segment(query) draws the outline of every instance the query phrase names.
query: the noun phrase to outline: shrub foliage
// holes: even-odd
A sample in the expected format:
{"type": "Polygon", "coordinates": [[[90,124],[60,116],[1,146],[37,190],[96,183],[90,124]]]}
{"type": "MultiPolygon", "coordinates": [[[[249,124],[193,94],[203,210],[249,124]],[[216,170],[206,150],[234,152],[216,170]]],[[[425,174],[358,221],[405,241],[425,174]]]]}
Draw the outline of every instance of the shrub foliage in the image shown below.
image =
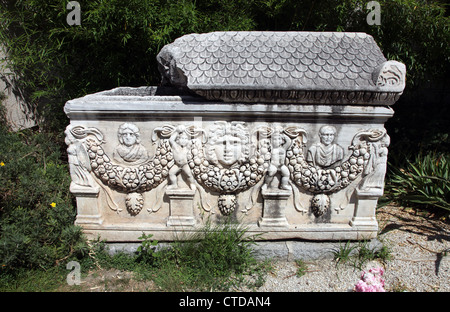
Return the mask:
{"type": "Polygon", "coordinates": [[[80,228],[73,225],[75,214],[73,199],[69,191],[70,178],[67,173],[69,168],[60,160],[59,145],[55,143],[55,138],[45,134],[26,131],[15,133],[8,132],[4,127],[0,126],[0,250],[0,261],[3,269],[7,269],[19,267],[40,268],[47,268],[70,255],[82,252],[85,247],[80,228]]]}
{"type": "Polygon", "coordinates": [[[391,166],[387,190],[390,197],[401,204],[414,204],[427,208],[432,207],[444,209],[446,215],[450,215],[450,155],[441,153],[430,153],[428,154],[420,154],[411,160],[407,160],[407,164],[403,167],[398,168],[391,166]]]}
{"type": "Polygon", "coordinates": [[[130,86],[153,85],[159,83],[156,56],[162,46],[187,33],[217,30],[244,30],[252,27],[253,23],[247,12],[248,5],[246,1],[225,1],[221,0],[205,1],[129,0],[131,1],[109,0],[79,1],[81,8],[81,26],[67,24],[66,17],[72,11],[65,8],[68,1],[62,0],[0,0],[0,42],[4,42],[8,55],[9,65],[18,78],[14,82],[16,88],[21,90],[31,108],[41,119],[40,125],[48,128],[61,130],[67,121],[61,108],[67,100],[87,94],[119,86],[130,86]]]}

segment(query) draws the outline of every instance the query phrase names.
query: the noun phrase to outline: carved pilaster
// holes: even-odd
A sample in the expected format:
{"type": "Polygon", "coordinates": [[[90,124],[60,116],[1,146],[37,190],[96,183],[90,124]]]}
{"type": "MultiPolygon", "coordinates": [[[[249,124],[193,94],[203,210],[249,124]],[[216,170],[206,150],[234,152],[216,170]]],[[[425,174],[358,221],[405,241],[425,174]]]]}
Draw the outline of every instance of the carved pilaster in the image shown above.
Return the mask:
{"type": "Polygon", "coordinates": [[[169,198],[169,203],[170,215],[166,226],[195,226],[195,220],[193,212],[193,208],[194,202],[195,190],[187,189],[183,188],[181,189],[167,189],[166,194],[169,198]]]}
{"type": "Polygon", "coordinates": [[[263,198],[263,206],[262,217],[258,224],[262,227],[288,227],[288,224],[285,213],[285,209],[287,205],[287,201],[292,194],[292,190],[272,189],[263,189],[261,190],[261,194],[263,198]]]}
{"type": "Polygon", "coordinates": [[[381,189],[373,189],[365,191],[360,190],[356,188],[356,198],[357,198],[354,215],[349,224],[353,227],[361,228],[359,229],[364,230],[371,230],[375,232],[378,230],[378,224],[375,215],[375,211],[377,204],[378,198],[383,194],[381,189]]]}
{"type": "Polygon", "coordinates": [[[76,197],[77,207],[77,215],[75,223],[77,225],[85,225],[94,224],[99,225],[103,223],[103,219],[99,211],[98,204],[99,187],[85,187],[77,185],[72,182],[70,188],[70,192],[76,197]]]}

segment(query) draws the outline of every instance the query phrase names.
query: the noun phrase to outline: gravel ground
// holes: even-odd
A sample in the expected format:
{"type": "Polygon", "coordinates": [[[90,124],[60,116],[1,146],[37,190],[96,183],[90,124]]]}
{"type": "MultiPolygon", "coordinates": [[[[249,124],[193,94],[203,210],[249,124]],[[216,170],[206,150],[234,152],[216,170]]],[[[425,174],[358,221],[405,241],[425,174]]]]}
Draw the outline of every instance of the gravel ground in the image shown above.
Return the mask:
{"type": "MultiPolygon", "coordinates": [[[[365,264],[364,270],[374,267],[383,266],[385,270],[385,291],[432,292],[450,292],[450,255],[450,229],[450,225],[431,218],[416,215],[412,212],[396,207],[388,206],[380,209],[377,213],[380,229],[379,239],[391,252],[391,260],[385,262],[373,261],[365,264]]],[[[337,266],[335,260],[329,260],[305,261],[307,272],[301,277],[295,276],[298,268],[295,262],[277,261],[263,286],[256,291],[269,292],[343,292],[352,291],[361,275],[361,271],[351,264],[341,263],[337,266]]]]}

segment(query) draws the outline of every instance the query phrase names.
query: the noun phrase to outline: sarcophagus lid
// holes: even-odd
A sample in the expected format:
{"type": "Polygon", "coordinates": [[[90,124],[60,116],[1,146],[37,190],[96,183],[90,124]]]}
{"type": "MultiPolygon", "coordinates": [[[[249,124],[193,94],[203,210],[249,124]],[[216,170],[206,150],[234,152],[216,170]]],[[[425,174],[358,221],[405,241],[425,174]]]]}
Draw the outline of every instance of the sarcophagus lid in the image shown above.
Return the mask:
{"type": "Polygon", "coordinates": [[[334,32],[213,32],[202,34],[191,34],[180,37],[163,48],[157,57],[163,84],[190,90],[210,100],[221,100],[227,102],[257,102],[380,105],[392,105],[402,93],[405,86],[405,76],[406,70],[404,64],[386,59],[372,36],[364,33],[334,32]]]}

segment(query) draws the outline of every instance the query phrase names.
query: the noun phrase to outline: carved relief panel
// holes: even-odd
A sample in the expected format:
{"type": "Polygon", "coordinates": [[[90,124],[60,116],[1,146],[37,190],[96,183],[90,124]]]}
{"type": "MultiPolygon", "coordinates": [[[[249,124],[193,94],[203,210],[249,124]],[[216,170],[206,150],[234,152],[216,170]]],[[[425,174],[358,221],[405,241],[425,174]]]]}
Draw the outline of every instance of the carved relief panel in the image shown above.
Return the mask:
{"type": "MultiPolygon", "coordinates": [[[[153,202],[151,206],[146,204],[143,194],[157,188],[156,196],[162,197],[165,190],[182,189],[179,182],[181,178],[190,190],[199,194],[201,209],[214,212],[216,206],[221,215],[230,215],[237,209],[237,195],[250,189],[250,197],[241,211],[245,213],[252,208],[260,192],[265,189],[292,191],[294,206],[300,212],[306,212],[300,203],[302,197],[311,196],[310,205],[306,211],[310,211],[317,217],[322,216],[332,205],[329,195],[345,190],[349,195],[358,187],[364,190],[383,187],[389,138],[384,129],[372,129],[356,132],[346,148],[337,143],[337,129],[331,125],[323,125],[316,134],[295,126],[253,126],[240,121],[218,121],[200,126],[164,124],[156,127],[149,133],[142,133],[135,123],[122,123],[117,130],[117,141],[110,156],[104,150],[105,141],[103,132],[95,127],[67,126],[66,134],[72,183],[78,187],[99,187],[105,192],[109,207],[118,213],[126,209],[131,216],[136,216],[145,208],[150,213],[158,211],[161,206],[161,199],[153,202]],[[125,207],[121,207],[113,201],[112,191],[125,194],[125,207]],[[151,156],[144,143],[151,141],[156,147],[151,156]],[[216,197],[216,204],[208,203],[207,198],[216,197]]],[[[344,209],[346,205],[341,203],[334,209],[344,209]]]]}

